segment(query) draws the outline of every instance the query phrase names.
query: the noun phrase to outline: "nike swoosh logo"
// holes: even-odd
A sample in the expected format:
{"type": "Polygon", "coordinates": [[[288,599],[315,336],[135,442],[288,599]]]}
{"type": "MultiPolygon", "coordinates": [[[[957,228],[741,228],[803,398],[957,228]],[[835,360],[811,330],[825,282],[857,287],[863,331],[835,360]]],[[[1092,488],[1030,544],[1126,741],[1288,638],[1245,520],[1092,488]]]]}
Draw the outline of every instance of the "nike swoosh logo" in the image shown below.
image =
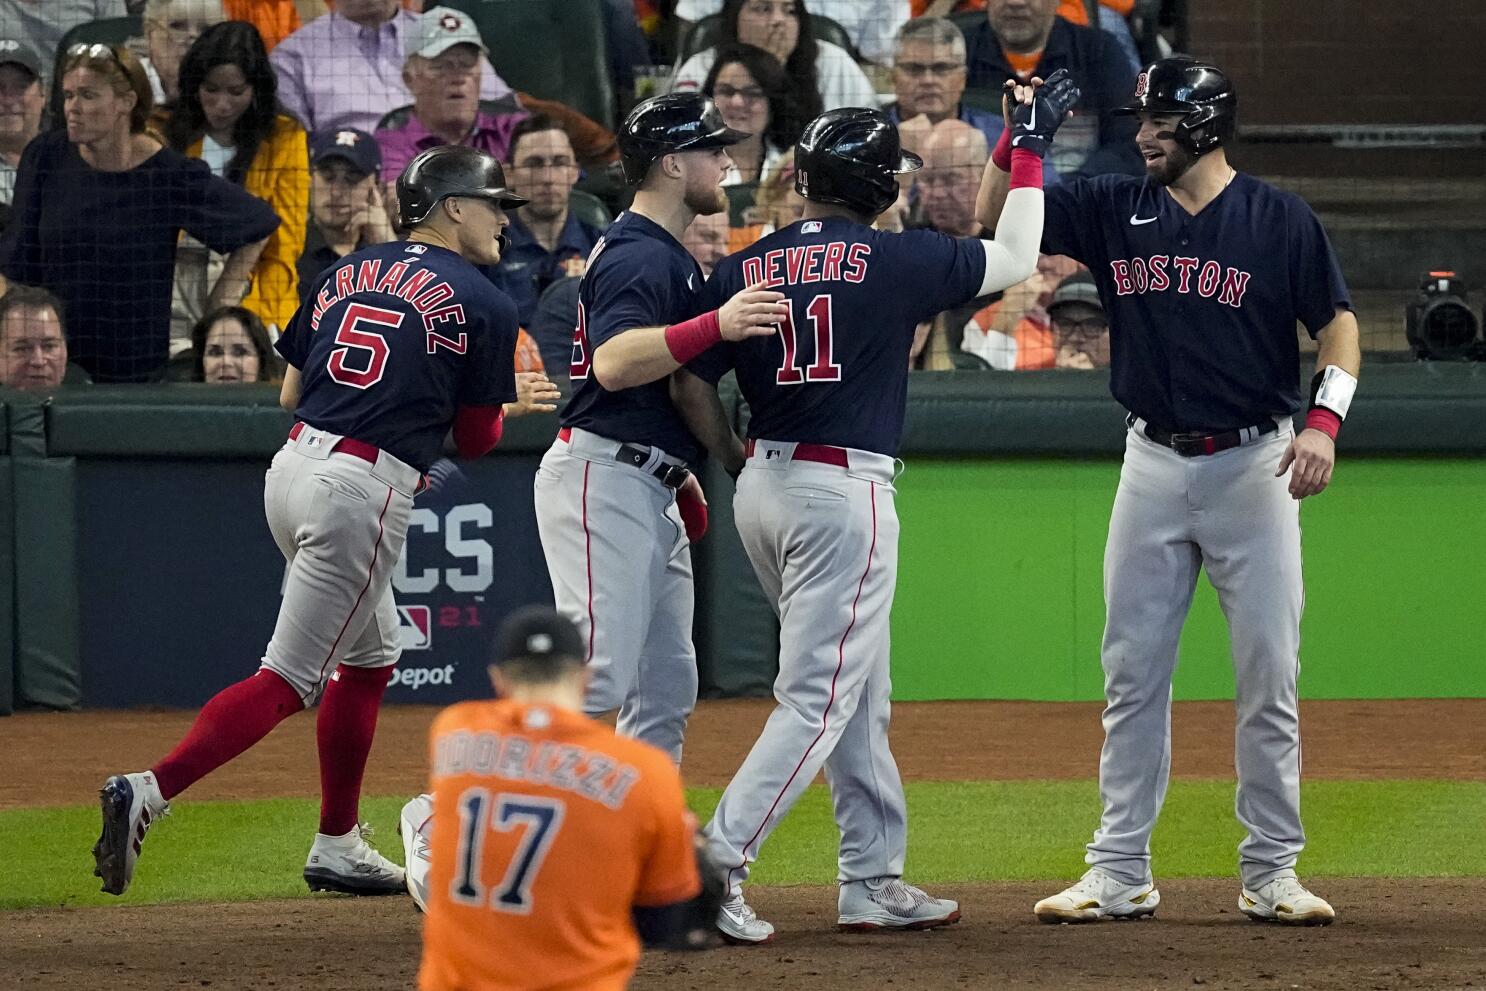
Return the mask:
{"type": "Polygon", "coordinates": [[[688,289],[694,291],[694,273],[688,276],[687,285],[688,283],[688,289]]]}
{"type": "MultiPolygon", "coordinates": [[[[1031,106],[1031,112],[1028,120],[1025,126],[1028,131],[1033,130],[1036,125],[1036,104],[1035,100],[1031,106]]],[[[1017,145],[1027,135],[1023,134],[1016,137],[1012,142],[1013,146],[1017,145]]]]}
{"type": "Polygon", "coordinates": [[[1131,226],[1139,226],[1157,221],[1158,217],[1139,218],[1133,213],[1129,221],[1131,226]]]}

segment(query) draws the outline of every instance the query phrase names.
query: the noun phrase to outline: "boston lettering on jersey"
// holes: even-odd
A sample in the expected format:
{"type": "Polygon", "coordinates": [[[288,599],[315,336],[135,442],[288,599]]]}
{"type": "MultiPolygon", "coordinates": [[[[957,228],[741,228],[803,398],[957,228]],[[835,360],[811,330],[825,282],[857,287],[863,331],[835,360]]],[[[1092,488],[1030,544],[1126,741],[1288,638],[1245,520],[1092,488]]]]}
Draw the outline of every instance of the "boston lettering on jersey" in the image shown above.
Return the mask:
{"type": "Polygon", "coordinates": [[[460,731],[437,738],[433,775],[439,777],[467,774],[494,776],[511,781],[521,781],[569,792],[616,810],[622,808],[632,788],[640,780],[640,772],[631,765],[619,763],[608,755],[571,744],[544,741],[537,743],[526,737],[514,734],[503,735],[490,731],[474,732],[460,731]]]}
{"type": "Polygon", "coordinates": [[[1204,261],[1195,257],[1156,254],[1148,258],[1114,259],[1109,262],[1117,295],[1122,296],[1152,292],[1164,292],[1174,287],[1176,292],[1184,294],[1196,293],[1205,298],[1217,296],[1218,302],[1236,308],[1240,307],[1252,274],[1230,266],[1225,267],[1213,260],[1204,261]]]}

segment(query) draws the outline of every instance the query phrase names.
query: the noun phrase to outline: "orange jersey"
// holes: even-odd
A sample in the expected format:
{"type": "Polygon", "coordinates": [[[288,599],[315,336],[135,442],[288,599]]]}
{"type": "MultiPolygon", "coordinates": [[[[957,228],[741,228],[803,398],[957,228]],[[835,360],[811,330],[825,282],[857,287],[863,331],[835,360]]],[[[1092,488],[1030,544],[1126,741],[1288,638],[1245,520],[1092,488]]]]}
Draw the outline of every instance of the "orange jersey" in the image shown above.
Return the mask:
{"type": "Polygon", "coordinates": [[[504,700],[460,703],[439,714],[430,733],[434,805],[420,991],[534,991],[547,988],[624,989],[641,951],[630,910],[637,905],[666,905],[694,897],[701,890],[693,846],[694,821],[685,808],[679,775],[665,754],[645,744],[616,737],[608,727],[570,711],[504,700]]]}

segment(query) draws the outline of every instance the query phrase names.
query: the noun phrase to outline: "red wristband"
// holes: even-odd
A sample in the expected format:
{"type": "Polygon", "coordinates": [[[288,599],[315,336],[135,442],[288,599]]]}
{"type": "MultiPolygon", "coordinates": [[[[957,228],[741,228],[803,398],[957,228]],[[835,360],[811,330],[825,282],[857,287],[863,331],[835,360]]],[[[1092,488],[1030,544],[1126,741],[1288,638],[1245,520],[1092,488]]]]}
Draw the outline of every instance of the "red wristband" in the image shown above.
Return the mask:
{"type": "Polygon", "coordinates": [[[1011,127],[1005,127],[1002,131],[991,154],[991,158],[994,165],[1003,172],[1010,172],[1013,162],[1011,139],[1011,127]]]}
{"type": "Polygon", "coordinates": [[[1041,189],[1043,185],[1043,160],[1038,156],[1029,150],[1018,148],[1011,152],[1010,189],[1025,188],[1041,189]]]}
{"type": "Polygon", "coordinates": [[[1342,421],[1340,417],[1331,410],[1321,407],[1313,407],[1308,411],[1305,425],[1306,429],[1316,429],[1324,433],[1334,441],[1336,440],[1342,421]]]}
{"type": "Polygon", "coordinates": [[[665,342],[672,356],[679,364],[684,365],[721,340],[719,313],[714,309],[689,320],[668,326],[664,331],[665,342]]]}

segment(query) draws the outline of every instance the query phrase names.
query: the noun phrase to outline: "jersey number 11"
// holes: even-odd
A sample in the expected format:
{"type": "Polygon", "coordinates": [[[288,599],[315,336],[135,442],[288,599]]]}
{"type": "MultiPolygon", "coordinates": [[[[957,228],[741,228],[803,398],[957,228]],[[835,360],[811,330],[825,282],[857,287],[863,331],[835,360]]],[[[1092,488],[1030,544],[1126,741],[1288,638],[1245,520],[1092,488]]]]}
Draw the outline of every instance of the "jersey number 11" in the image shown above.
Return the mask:
{"type": "Polygon", "coordinates": [[[842,380],[842,368],[834,360],[834,348],[832,298],[830,294],[821,294],[814,297],[804,309],[814,332],[814,362],[802,370],[800,366],[800,346],[794,316],[795,302],[788,299],[789,314],[779,326],[779,335],[783,348],[783,361],[776,374],[776,385],[793,385],[805,382],[833,382],[842,380]]]}

